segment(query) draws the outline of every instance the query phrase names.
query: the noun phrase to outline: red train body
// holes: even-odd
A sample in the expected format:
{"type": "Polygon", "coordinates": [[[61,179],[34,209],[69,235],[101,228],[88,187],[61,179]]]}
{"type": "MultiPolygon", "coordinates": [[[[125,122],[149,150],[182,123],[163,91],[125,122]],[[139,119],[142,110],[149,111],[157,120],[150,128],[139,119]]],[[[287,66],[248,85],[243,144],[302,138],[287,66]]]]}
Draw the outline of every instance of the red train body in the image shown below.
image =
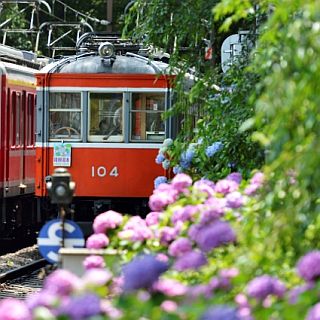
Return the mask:
{"type": "Polygon", "coordinates": [[[32,225],[36,223],[36,217],[33,213],[28,216],[24,213],[23,208],[29,208],[30,212],[33,212],[34,201],[33,200],[34,193],[35,165],[35,117],[36,85],[35,72],[39,66],[33,62],[33,58],[29,53],[16,50],[12,48],[4,46],[0,46],[0,84],[1,88],[0,101],[0,183],[1,217],[0,234],[9,236],[19,230],[24,229],[28,229],[32,225]]]}
{"type": "MultiPolygon", "coordinates": [[[[147,203],[149,195],[152,193],[154,180],[157,176],[166,174],[165,170],[155,163],[155,158],[165,138],[174,138],[176,125],[172,119],[163,120],[163,115],[171,106],[171,87],[173,77],[167,73],[167,64],[149,59],[138,54],[139,47],[114,39],[107,43],[103,38],[90,47],[80,46],[81,53],[48,64],[39,71],[32,57],[27,59],[21,51],[0,46],[0,163],[1,217],[0,238],[24,235],[40,228],[45,220],[58,216],[57,208],[50,203],[46,185],[56,167],[66,167],[77,185],[72,204],[73,212],[71,217],[78,221],[92,222],[95,215],[104,210],[112,209],[135,214],[143,214],[148,210],[147,203]]],[[[87,44],[87,39],[82,38],[82,42],[87,44]]]]}
{"type": "Polygon", "coordinates": [[[107,209],[113,209],[141,215],[147,208],[147,199],[152,192],[154,179],[158,176],[167,174],[163,168],[155,163],[155,159],[164,139],[173,136],[172,120],[163,121],[162,116],[171,105],[171,89],[172,77],[166,74],[167,65],[159,61],[152,61],[144,57],[126,50],[123,43],[100,43],[100,54],[96,51],[91,51],[64,59],[48,65],[37,74],[37,129],[35,194],[40,199],[47,197],[46,183],[56,167],[66,167],[77,185],[73,203],[75,220],[92,220],[95,214],[107,209]],[[122,52],[105,56],[102,52],[107,45],[112,49],[121,46],[122,52]]]}

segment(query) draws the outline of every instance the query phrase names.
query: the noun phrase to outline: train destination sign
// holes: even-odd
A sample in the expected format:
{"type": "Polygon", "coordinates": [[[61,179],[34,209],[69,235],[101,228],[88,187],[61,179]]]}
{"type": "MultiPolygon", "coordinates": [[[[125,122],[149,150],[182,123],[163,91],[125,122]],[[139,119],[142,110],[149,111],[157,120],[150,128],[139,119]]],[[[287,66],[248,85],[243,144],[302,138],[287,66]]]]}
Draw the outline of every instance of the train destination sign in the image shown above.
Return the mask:
{"type": "MultiPolygon", "coordinates": [[[[62,225],[60,219],[54,219],[45,224],[40,231],[38,239],[38,244],[40,253],[48,262],[52,263],[56,263],[59,261],[59,257],[58,253],[62,243],[62,225]]],[[[84,236],[80,227],[74,222],[70,220],[66,220],[64,226],[64,247],[83,248],[85,243],[84,236]]]]}

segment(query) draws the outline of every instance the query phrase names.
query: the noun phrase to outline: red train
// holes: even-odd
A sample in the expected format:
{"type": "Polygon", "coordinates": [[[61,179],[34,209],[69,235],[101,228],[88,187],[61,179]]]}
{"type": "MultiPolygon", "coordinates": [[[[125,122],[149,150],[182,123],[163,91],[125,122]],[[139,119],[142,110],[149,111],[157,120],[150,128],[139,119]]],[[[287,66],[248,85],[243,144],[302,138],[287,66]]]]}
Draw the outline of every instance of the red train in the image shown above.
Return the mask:
{"type": "Polygon", "coordinates": [[[29,52],[21,51],[5,46],[0,45],[0,83],[1,87],[0,102],[0,156],[1,218],[0,231],[1,237],[9,237],[15,233],[20,232],[22,228],[27,232],[37,221],[36,211],[34,209],[35,156],[35,118],[36,86],[35,71],[40,68],[40,64],[36,63],[36,56],[29,52]]]}
{"type": "MultiPolygon", "coordinates": [[[[155,163],[155,159],[164,139],[174,135],[172,119],[163,121],[161,116],[171,105],[171,95],[172,77],[167,72],[168,65],[160,61],[151,60],[141,54],[141,47],[112,37],[106,38],[90,33],[83,36],[78,43],[78,54],[49,64],[36,74],[37,86],[35,191],[38,203],[47,197],[46,183],[56,167],[66,167],[76,183],[76,191],[73,201],[74,217],[75,221],[92,221],[94,215],[104,210],[113,209],[131,213],[144,213],[147,209],[147,200],[153,189],[153,181],[157,176],[165,174],[164,169],[155,163]]],[[[39,213],[44,214],[44,208],[39,213]]]]}
{"type": "Polygon", "coordinates": [[[49,201],[46,185],[56,167],[66,167],[76,183],[76,190],[72,205],[73,218],[77,221],[91,222],[96,214],[108,209],[137,214],[146,214],[148,197],[152,193],[154,180],[157,176],[166,174],[163,168],[155,163],[155,159],[164,139],[174,136],[177,125],[173,123],[173,119],[163,120],[162,115],[171,106],[172,96],[171,90],[173,77],[167,73],[167,63],[149,59],[138,45],[112,37],[105,37],[90,33],[80,38],[77,54],[48,64],[39,71],[40,65],[33,54],[0,45],[0,71],[1,75],[0,116],[0,149],[1,215],[0,238],[21,236],[36,230],[49,218],[57,217],[57,209],[49,201]]]}

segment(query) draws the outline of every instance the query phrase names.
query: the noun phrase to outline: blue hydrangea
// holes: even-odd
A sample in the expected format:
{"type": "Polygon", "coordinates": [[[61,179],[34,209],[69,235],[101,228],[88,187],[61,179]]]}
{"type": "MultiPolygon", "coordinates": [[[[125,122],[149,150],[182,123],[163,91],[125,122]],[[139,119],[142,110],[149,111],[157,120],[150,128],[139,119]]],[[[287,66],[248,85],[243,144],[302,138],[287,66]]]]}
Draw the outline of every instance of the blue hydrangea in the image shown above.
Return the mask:
{"type": "Polygon", "coordinates": [[[162,163],[162,167],[166,170],[170,168],[170,161],[167,159],[165,159],[162,163]]]}
{"type": "Polygon", "coordinates": [[[123,285],[124,292],[129,292],[143,288],[150,288],[158,279],[161,274],[165,272],[168,268],[168,264],[164,262],[157,260],[156,256],[150,255],[144,255],[142,256],[138,256],[136,257],[123,267],[124,287],[123,285]]]}
{"type": "Polygon", "coordinates": [[[154,187],[155,189],[158,188],[159,185],[163,183],[167,183],[168,180],[167,179],[165,176],[158,176],[154,181],[154,187]]]}
{"type": "Polygon", "coordinates": [[[237,309],[233,307],[226,305],[217,305],[209,308],[200,318],[200,320],[240,320],[240,318],[237,313],[237,309]]]}
{"type": "Polygon", "coordinates": [[[208,157],[212,157],[215,154],[222,149],[223,145],[222,142],[219,141],[214,143],[213,144],[206,148],[205,152],[208,157]]]}
{"type": "Polygon", "coordinates": [[[156,163],[159,164],[160,164],[166,159],[164,154],[160,152],[157,156],[155,160],[156,163]]]}
{"type": "Polygon", "coordinates": [[[178,174],[183,172],[182,168],[178,165],[177,165],[173,167],[173,172],[174,174],[178,174]]]}

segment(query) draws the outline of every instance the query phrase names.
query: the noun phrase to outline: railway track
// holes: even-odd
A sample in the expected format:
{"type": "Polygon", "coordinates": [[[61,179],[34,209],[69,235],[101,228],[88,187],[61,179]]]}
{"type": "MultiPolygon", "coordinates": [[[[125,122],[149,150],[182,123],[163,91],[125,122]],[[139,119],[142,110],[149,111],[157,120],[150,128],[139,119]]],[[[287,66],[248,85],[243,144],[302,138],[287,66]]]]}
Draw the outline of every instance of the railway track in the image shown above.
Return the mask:
{"type": "Polygon", "coordinates": [[[43,285],[43,281],[50,271],[47,267],[49,263],[44,259],[40,259],[26,265],[0,274],[0,299],[9,298],[9,297],[21,299],[25,299],[27,295],[34,293],[40,290],[43,285]]]}

